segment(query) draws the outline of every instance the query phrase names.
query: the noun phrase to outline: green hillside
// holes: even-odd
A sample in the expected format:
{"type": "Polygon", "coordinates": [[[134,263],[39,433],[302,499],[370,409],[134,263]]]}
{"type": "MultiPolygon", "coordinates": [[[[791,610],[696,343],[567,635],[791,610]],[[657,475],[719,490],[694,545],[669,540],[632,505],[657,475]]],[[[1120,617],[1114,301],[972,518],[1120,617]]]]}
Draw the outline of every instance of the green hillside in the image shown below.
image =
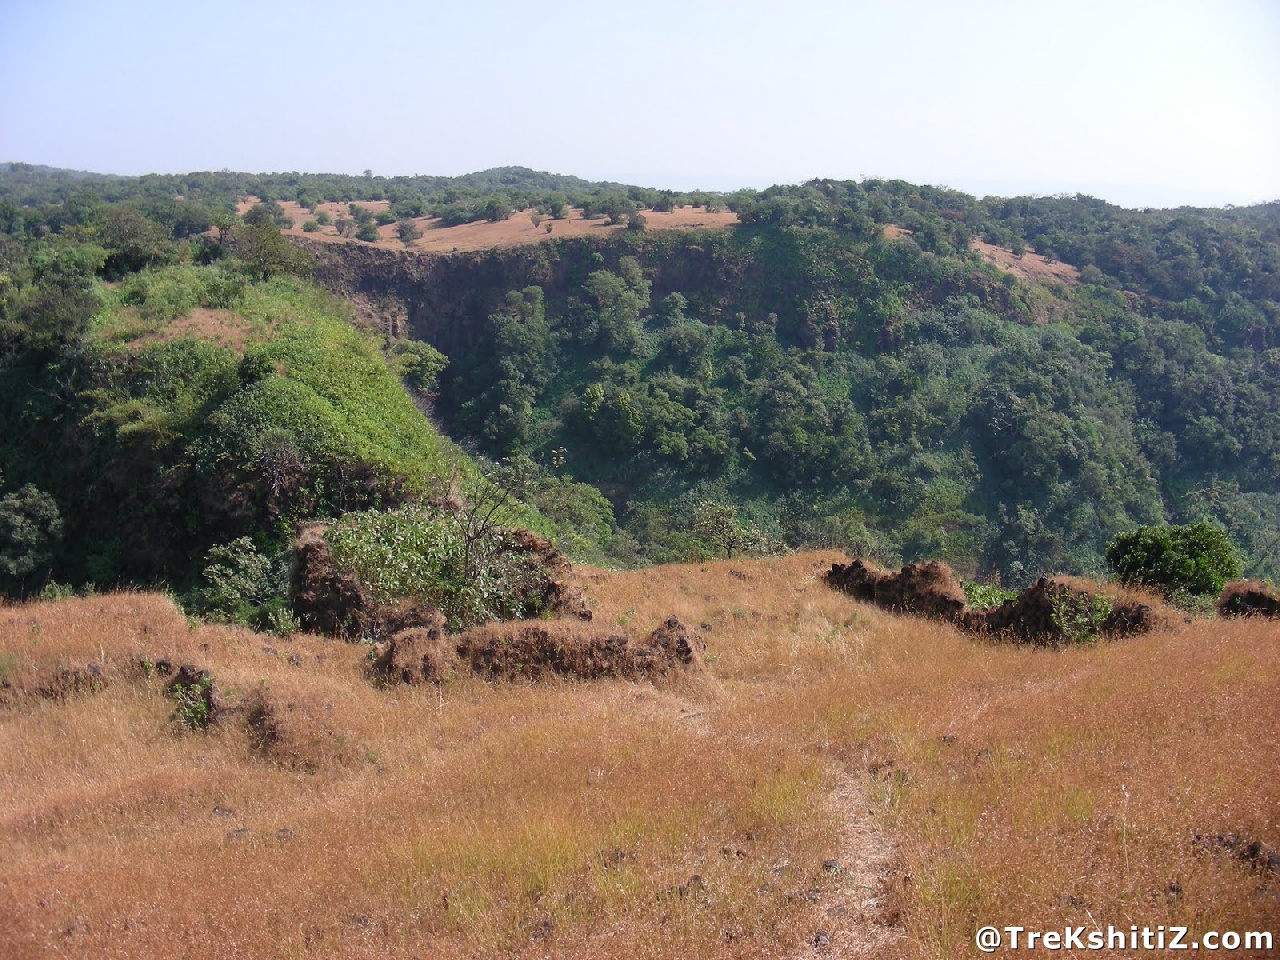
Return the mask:
{"type": "Polygon", "coordinates": [[[442,404],[454,433],[477,438],[493,456],[523,451],[543,460],[563,449],[574,476],[608,491],[642,555],[657,560],[716,552],[699,505],[729,505],[745,542],[839,545],[892,560],[942,556],[970,575],[1021,583],[1041,570],[1102,572],[1106,540],[1140,524],[1208,518],[1227,527],[1258,576],[1280,572],[1280,206],[1211,212],[1126,211],[1084,198],[989,202],[893,182],[782,188],[736,202],[743,225],[733,232],[697,235],[639,234],[589,249],[565,242],[545,257],[548,280],[490,298],[485,317],[459,315],[435,327],[470,322],[484,333],[450,345],[442,404]],[[1080,268],[1080,283],[1029,281],[986,264],[969,243],[984,237],[1031,259],[1033,247],[1080,268]]]}
{"type": "MultiPolygon", "coordinates": [[[[0,588],[17,595],[38,592],[52,582],[75,585],[167,584],[206,600],[209,564],[221,563],[243,580],[251,572],[262,581],[240,591],[262,602],[282,593],[288,548],[300,523],[418,503],[487,500],[496,520],[558,536],[557,525],[504,494],[496,500],[479,465],[431,426],[396,373],[425,385],[444,360],[427,347],[384,355],[381,340],[351,324],[351,307],[306,280],[283,272],[257,280],[261,265],[230,256],[199,266],[179,244],[160,247],[174,263],[146,267],[111,284],[102,281],[113,251],[95,244],[88,229],[80,236],[0,241],[4,300],[0,347],[0,588]]],[[[576,534],[566,541],[590,549],[576,534]]]]}
{"type": "Polygon", "coordinates": [[[832,182],[698,198],[504,168],[455,179],[213,174],[125,179],[12,165],[0,170],[0,507],[10,593],[42,583],[198,583],[210,551],[247,536],[264,552],[279,551],[298,522],[452,496],[461,483],[483,488],[476,466],[419,413],[429,402],[455,440],[500,462],[503,488],[532,505],[511,514],[585,559],[624,563],[697,558],[802,545],[839,546],[888,561],[941,557],[968,576],[1019,584],[1040,571],[1101,572],[1107,540],[1138,525],[1206,519],[1230,532],[1250,575],[1280,577],[1280,205],[1221,210],[1128,211],[1087,197],[986,199],[894,181],[832,182]],[[309,255],[282,239],[265,208],[238,218],[231,204],[243,193],[278,199],[388,199],[394,207],[449,207],[446,218],[513,206],[588,202],[634,227],[606,240],[551,240],[532,249],[490,251],[433,260],[354,245],[312,245],[330,288],[398,308],[410,334],[437,346],[356,332],[349,306],[312,284],[309,255]],[[639,212],[680,201],[732,207],[741,225],[729,231],[647,232],[639,212]],[[1005,251],[1000,270],[972,247],[1005,251]]]}

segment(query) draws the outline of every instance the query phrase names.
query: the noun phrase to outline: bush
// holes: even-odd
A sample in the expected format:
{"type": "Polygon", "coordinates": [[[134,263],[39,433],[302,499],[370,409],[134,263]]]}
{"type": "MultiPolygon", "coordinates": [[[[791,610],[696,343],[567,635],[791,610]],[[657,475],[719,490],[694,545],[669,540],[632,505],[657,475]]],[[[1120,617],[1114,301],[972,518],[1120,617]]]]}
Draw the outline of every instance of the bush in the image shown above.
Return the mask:
{"type": "Polygon", "coordinates": [[[352,572],[376,602],[388,604],[411,598],[439,609],[453,629],[493,620],[507,620],[547,613],[545,583],[548,575],[539,557],[521,548],[521,536],[491,522],[505,515],[505,495],[494,487],[476,487],[471,501],[458,510],[416,505],[389,512],[347,513],[324,533],[337,565],[352,572]]]}
{"type": "Polygon", "coordinates": [[[246,277],[217,268],[181,265],[149,270],[134,275],[121,284],[121,300],[124,304],[137,307],[140,315],[148,321],[167,321],[188,315],[195,307],[230,308],[243,294],[247,284],[246,277]]]}
{"type": "Polygon", "coordinates": [[[307,233],[316,232],[320,229],[320,224],[315,220],[306,220],[302,226],[302,230],[307,233]]]}
{"type": "Polygon", "coordinates": [[[396,227],[397,234],[400,239],[406,246],[411,245],[413,241],[420,238],[423,235],[414,220],[406,218],[399,221],[396,227]]]}
{"type": "Polygon", "coordinates": [[[1166,525],[1143,527],[1116,537],[1106,546],[1106,559],[1117,578],[1123,583],[1144,585],[1161,591],[1170,598],[1191,595],[1217,595],[1228,580],[1238,579],[1241,569],[1236,550],[1223,531],[1204,520],[1185,526],[1166,525]]]}
{"type": "Polygon", "coordinates": [[[281,557],[271,558],[260,553],[250,538],[242,537],[229,543],[215,546],[207,552],[203,577],[208,585],[197,593],[196,602],[202,613],[213,621],[242,623],[275,633],[289,633],[298,628],[287,608],[287,566],[281,557]]]}
{"type": "Polygon", "coordinates": [[[436,389],[438,376],[447,365],[448,361],[444,355],[426,342],[411,340],[400,340],[392,347],[389,365],[393,373],[420,392],[429,393],[436,389]]]}
{"type": "Polygon", "coordinates": [[[363,224],[356,233],[356,239],[367,242],[376,242],[381,238],[375,225],[372,222],[363,224]]]}
{"type": "Polygon", "coordinates": [[[970,581],[961,581],[968,605],[979,610],[985,610],[998,607],[1007,600],[1013,600],[1017,598],[1019,591],[990,584],[986,584],[970,581]]]}
{"type": "Polygon", "coordinates": [[[0,498],[0,584],[9,581],[21,583],[23,579],[47,564],[51,559],[62,532],[62,517],[53,498],[29,483],[18,490],[0,498]]]}

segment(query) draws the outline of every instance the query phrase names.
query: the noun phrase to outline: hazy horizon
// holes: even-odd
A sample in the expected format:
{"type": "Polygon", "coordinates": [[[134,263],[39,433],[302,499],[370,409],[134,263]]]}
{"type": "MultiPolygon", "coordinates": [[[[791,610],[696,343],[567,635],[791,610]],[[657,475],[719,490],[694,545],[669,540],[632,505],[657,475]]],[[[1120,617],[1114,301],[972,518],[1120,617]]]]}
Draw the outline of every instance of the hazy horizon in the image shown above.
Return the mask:
{"type": "Polygon", "coordinates": [[[667,189],[734,190],[810,180],[878,177],[949,187],[982,197],[1084,193],[1130,207],[1243,205],[1280,199],[1280,7],[1263,0],[1139,0],[1040,5],[995,0],[980,7],[916,0],[893,5],[796,0],[780,12],[773,4],[655,1],[638,8],[565,2],[536,7],[492,0],[463,8],[435,3],[229,2],[212,9],[143,2],[52,1],[36,7],[0,6],[9,55],[0,64],[0,158],[125,176],[206,170],[451,176],[505,165],[667,189]]]}

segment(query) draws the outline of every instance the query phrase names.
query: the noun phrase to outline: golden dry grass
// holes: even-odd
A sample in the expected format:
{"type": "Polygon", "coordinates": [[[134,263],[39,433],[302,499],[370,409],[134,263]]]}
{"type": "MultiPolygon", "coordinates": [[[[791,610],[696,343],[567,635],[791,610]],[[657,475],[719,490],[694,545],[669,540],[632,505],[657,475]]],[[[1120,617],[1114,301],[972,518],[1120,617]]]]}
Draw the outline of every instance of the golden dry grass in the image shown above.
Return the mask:
{"type": "MultiPolygon", "coordinates": [[[[500,222],[478,221],[452,226],[443,225],[438,218],[420,217],[413,220],[423,236],[408,245],[409,250],[436,253],[445,253],[530,245],[567,237],[604,236],[628,229],[625,224],[610,224],[604,219],[584,220],[581,208],[570,208],[566,218],[558,221],[543,215],[535,225],[530,210],[523,210],[500,222]]],[[[709,211],[702,207],[682,206],[669,212],[643,211],[647,230],[726,229],[738,225],[737,214],[729,210],[709,211]]],[[[398,237],[396,223],[378,227],[379,240],[372,244],[338,236],[336,225],[328,224],[309,234],[301,228],[305,222],[314,219],[314,213],[292,201],[280,201],[282,212],[294,223],[285,233],[327,242],[369,245],[394,250],[407,249],[398,237]]],[[[349,205],[344,203],[322,203],[315,209],[328,212],[333,220],[349,217],[349,205]]],[[[387,201],[359,201],[355,204],[375,214],[389,208],[387,201]]],[[[240,201],[237,209],[241,215],[258,202],[255,196],[240,201]]]]}
{"type": "Polygon", "coordinates": [[[4,957],[636,957],[969,956],[978,925],[1185,924],[1199,930],[1276,930],[1280,881],[1221,851],[1199,849],[1194,835],[1232,833],[1280,844],[1280,632],[1273,623],[1199,621],[1115,644],[1047,652],[983,643],[941,624],[888,614],[827,589],[820,580],[834,553],[623,572],[585,572],[598,626],[644,629],[674,613],[706,636],[709,677],[670,688],[618,681],[505,684],[464,677],[446,686],[376,688],[366,679],[363,648],[306,636],[285,640],[224,628],[190,627],[163,596],[123,595],[0,609],[0,673],[8,682],[0,723],[0,948],[4,957]],[[268,743],[235,711],[202,735],[175,728],[161,680],[135,669],[139,657],[167,657],[209,668],[227,703],[267,703],[279,729],[268,743]],[[51,699],[52,679],[93,662],[105,680],[51,699]]]}
{"type": "Polygon", "coordinates": [[[1074,266],[1060,261],[1053,261],[1030,250],[1020,256],[1005,248],[985,242],[978,238],[971,238],[970,248],[978,253],[984,261],[1000,269],[1032,282],[1049,283],[1076,284],[1080,282],[1080,270],[1074,266]]]}

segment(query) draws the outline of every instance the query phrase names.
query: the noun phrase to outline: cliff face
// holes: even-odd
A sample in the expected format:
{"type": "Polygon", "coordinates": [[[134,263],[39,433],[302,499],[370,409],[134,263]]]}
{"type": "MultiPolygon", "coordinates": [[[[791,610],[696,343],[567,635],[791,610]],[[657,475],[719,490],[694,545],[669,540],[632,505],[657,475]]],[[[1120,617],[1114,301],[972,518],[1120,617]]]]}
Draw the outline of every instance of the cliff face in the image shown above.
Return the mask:
{"type": "Polygon", "coordinates": [[[316,280],[333,292],[357,304],[358,318],[392,335],[427,341],[448,355],[470,350],[483,335],[487,317],[498,309],[508,292],[537,284],[551,301],[572,295],[592,271],[616,268],[622,256],[638,257],[652,281],[653,303],[675,290],[700,292],[705,300],[701,305],[710,319],[730,304],[734,291],[741,288],[743,266],[719,236],[689,232],[673,238],[567,239],[528,246],[446,254],[393,251],[352,243],[332,243],[303,238],[294,240],[317,259],[316,280]]]}

